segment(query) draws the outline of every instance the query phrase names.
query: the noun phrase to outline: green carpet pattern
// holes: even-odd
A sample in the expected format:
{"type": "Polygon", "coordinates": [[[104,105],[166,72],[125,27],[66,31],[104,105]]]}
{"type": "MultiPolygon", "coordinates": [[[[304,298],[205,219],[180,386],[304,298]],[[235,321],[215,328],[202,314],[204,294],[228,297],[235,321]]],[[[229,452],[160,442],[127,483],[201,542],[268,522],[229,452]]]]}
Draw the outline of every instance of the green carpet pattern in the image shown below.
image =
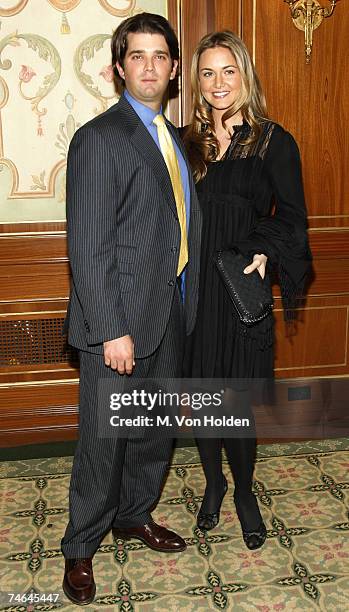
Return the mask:
{"type": "MultiPolygon", "coordinates": [[[[254,487],[268,531],[268,539],[260,550],[248,551],[243,542],[232,499],[233,487],[232,479],[226,461],[223,466],[230,486],[222,507],[220,525],[206,535],[196,527],[195,519],[204,491],[204,477],[195,448],[177,449],[161,499],[153,515],[157,521],[178,531],[186,540],[188,546],[185,552],[172,555],[154,553],[137,540],[114,542],[110,532],[103,541],[94,559],[94,571],[97,588],[96,601],[83,609],[89,612],[100,610],[107,612],[203,612],[211,610],[254,611],[264,612],[314,610],[341,612],[349,609],[349,439],[259,446],[254,487]]],[[[0,530],[0,609],[15,612],[58,609],[66,611],[79,609],[66,599],[61,589],[64,562],[60,550],[60,541],[68,519],[67,505],[72,457],[2,462],[0,470],[1,525],[0,530]],[[11,604],[7,593],[26,594],[27,602],[13,600],[11,604]],[[43,596],[38,603],[30,603],[44,594],[58,593],[56,604],[43,596]]]]}

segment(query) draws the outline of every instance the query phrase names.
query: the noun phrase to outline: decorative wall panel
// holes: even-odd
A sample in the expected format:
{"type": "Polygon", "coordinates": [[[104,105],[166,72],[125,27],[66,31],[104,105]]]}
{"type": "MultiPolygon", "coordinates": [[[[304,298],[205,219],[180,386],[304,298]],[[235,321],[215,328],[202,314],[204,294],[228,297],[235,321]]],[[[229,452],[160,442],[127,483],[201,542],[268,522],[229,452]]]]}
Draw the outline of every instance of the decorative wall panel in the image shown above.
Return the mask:
{"type": "MultiPolygon", "coordinates": [[[[347,170],[349,154],[349,134],[346,127],[349,110],[349,81],[344,76],[349,72],[349,56],[347,50],[347,34],[349,26],[349,10],[346,2],[338,2],[335,12],[331,18],[325,20],[316,32],[316,42],[313,47],[311,63],[306,64],[304,50],[304,33],[294,27],[287,4],[280,0],[243,0],[243,37],[254,57],[256,66],[265,91],[270,115],[294,135],[299,145],[303,164],[304,181],[310,228],[314,230],[326,228],[349,228],[349,174],[347,170]]],[[[323,6],[329,6],[329,2],[321,2],[323,6]]]]}
{"type": "Polygon", "coordinates": [[[109,42],[112,31],[125,16],[142,9],[167,15],[179,34],[182,60],[180,95],[170,105],[170,116],[176,125],[187,124],[191,109],[189,76],[192,53],[201,36],[216,29],[230,28],[243,37],[254,57],[267,96],[270,115],[293,133],[300,147],[310,225],[310,240],[314,258],[315,275],[296,330],[288,334],[284,325],[278,288],[274,286],[276,325],[276,376],[280,379],[294,378],[289,385],[304,385],[294,377],[306,377],[311,386],[315,378],[349,376],[349,195],[348,173],[349,137],[345,127],[349,109],[349,84],[343,77],[348,71],[347,37],[349,14],[344,3],[339,3],[334,16],[323,24],[314,47],[311,65],[305,66],[302,33],[294,28],[287,5],[281,0],[76,0],[0,0],[0,230],[0,320],[3,332],[2,361],[0,368],[0,411],[2,418],[0,432],[8,445],[36,441],[67,439],[76,435],[78,391],[78,371],[74,354],[67,351],[60,331],[69,292],[69,265],[66,248],[64,175],[67,149],[75,128],[116,101],[111,80],[109,42]]]}
{"type": "Polygon", "coordinates": [[[242,14],[242,35],[253,56],[266,95],[270,116],[281,124],[294,135],[299,146],[302,161],[304,185],[309,223],[309,234],[313,257],[314,278],[309,288],[300,323],[294,335],[286,336],[281,311],[276,311],[276,374],[279,378],[330,376],[349,376],[349,366],[347,357],[349,348],[348,327],[349,297],[349,175],[347,171],[349,155],[349,135],[345,128],[349,111],[349,84],[342,76],[348,72],[347,33],[349,25],[349,12],[345,2],[339,2],[331,19],[326,19],[317,33],[310,64],[305,63],[304,44],[304,33],[294,27],[287,4],[280,0],[244,0],[242,14]]]}
{"type": "Polygon", "coordinates": [[[0,0],[1,29],[0,34],[0,223],[36,221],[65,221],[65,170],[67,151],[76,128],[117,101],[110,62],[110,40],[112,32],[124,18],[145,10],[167,16],[167,2],[162,0],[34,0],[22,1],[0,0]]]}
{"type": "Polygon", "coordinates": [[[16,366],[29,365],[33,366],[38,365],[64,363],[75,360],[77,362],[77,356],[75,352],[66,342],[66,338],[62,334],[63,318],[54,318],[46,315],[46,318],[8,319],[0,320],[0,366],[16,366]]]}

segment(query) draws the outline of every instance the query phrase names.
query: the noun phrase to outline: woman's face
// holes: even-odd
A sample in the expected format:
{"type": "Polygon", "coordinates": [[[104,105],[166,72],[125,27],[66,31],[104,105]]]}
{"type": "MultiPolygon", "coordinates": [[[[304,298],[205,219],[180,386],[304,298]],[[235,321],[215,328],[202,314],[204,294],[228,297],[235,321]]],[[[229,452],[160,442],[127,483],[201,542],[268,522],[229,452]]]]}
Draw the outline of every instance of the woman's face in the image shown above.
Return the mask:
{"type": "Polygon", "coordinates": [[[224,47],[215,47],[205,50],[201,55],[199,61],[199,80],[201,92],[208,104],[215,110],[225,112],[234,102],[240,93],[242,81],[241,76],[234,57],[230,50],[224,47]]]}

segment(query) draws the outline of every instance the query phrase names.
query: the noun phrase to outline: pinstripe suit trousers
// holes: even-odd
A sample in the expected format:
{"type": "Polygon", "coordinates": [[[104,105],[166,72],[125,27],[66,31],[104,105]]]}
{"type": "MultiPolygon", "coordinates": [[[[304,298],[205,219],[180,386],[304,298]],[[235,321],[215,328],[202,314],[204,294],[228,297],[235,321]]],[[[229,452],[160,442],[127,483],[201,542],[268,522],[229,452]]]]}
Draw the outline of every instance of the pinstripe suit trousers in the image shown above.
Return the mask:
{"type": "MultiPolygon", "coordinates": [[[[105,534],[110,530],[111,526],[138,526],[147,523],[151,517],[150,511],[157,501],[172,452],[173,440],[162,438],[98,438],[98,399],[97,388],[99,378],[113,378],[116,384],[122,385],[121,377],[115,372],[104,366],[104,356],[80,351],[80,379],[79,438],[72,469],[69,497],[69,522],[61,544],[63,554],[67,558],[79,558],[93,556],[105,534]]],[[[185,327],[183,308],[178,286],[176,286],[171,312],[164,336],[159,346],[153,354],[145,358],[136,360],[134,375],[140,378],[155,377],[164,378],[179,377],[181,373],[185,327]]]]}

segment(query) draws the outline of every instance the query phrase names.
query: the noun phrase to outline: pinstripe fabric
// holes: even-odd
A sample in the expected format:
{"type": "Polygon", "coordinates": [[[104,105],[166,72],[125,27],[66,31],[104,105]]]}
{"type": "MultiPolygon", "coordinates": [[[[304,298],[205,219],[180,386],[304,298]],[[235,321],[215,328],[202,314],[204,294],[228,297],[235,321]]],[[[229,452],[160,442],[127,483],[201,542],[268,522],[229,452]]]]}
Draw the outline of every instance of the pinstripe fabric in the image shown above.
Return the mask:
{"type": "MultiPolygon", "coordinates": [[[[188,239],[189,260],[186,270],[185,305],[181,305],[176,278],[180,240],[180,230],[171,182],[164,160],[156,144],[126,99],[122,97],[119,103],[78,130],[70,146],[67,173],[67,230],[70,262],[72,271],[72,287],[66,323],[69,342],[80,350],[80,417],[79,440],[74,459],[70,490],[70,519],[61,545],[65,557],[91,557],[111,525],[141,525],[149,519],[149,510],[156,501],[171,453],[171,440],[98,439],[97,411],[98,407],[97,384],[99,378],[112,377],[122,390],[122,377],[104,366],[103,341],[129,334],[134,338],[136,363],[135,377],[171,377],[180,375],[184,326],[189,334],[195,322],[198,287],[201,215],[192,179],[190,174],[191,198],[190,226],[188,239]]],[[[185,153],[176,130],[167,121],[167,125],[185,158],[185,153]]]]}
{"type": "MultiPolygon", "coordinates": [[[[80,385],[79,440],[74,459],[69,494],[69,522],[62,543],[62,551],[66,558],[93,556],[102,538],[112,526],[135,526],[145,524],[151,517],[149,510],[156,503],[171,455],[173,440],[164,438],[148,439],[98,438],[98,407],[97,384],[99,378],[112,378],[115,383],[115,391],[123,391],[124,379],[105,365],[101,356],[87,352],[80,352],[80,385]]],[[[180,376],[182,363],[184,338],[184,316],[179,291],[177,287],[172,306],[171,314],[164,336],[157,350],[149,357],[137,360],[134,375],[140,378],[155,377],[163,378],[180,376]]]]}
{"type": "MultiPolygon", "coordinates": [[[[174,292],[180,244],[180,229],[171,181],[162,155],[149,133],[126,99],[122,97],[119,103],[78,130],[73,139],[69,150],[67,178],[67,233],[73,281],[67,321],[69,343],[80,349],[96,353],[103,353],[102,342],[130,333],[134,339],[136,357],[144,357],[154,352],[161,340],[168,320],[174,292]]],[[[188,334],[193,329],[197,303],[201,222],[201,214],[192,178],[190,174],[191,204],[188,244],[189,260],[186,273],[185,310],[188,334]]],[[[185,153],[176,129],[167,121],[167,126],[185,158],[185,153]]]]}

